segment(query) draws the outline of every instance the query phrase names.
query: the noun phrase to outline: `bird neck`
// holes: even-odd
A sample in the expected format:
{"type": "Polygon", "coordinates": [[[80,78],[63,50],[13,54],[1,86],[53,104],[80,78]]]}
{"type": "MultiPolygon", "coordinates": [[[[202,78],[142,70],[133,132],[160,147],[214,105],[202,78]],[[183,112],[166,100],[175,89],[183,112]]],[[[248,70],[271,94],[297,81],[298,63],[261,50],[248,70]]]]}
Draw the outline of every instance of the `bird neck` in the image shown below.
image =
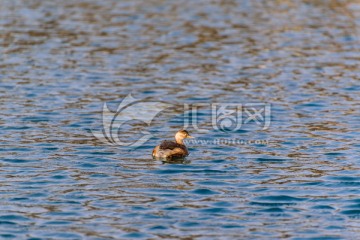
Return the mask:
{"type": "Polygon", "coordinates": [[[176,143],[183,145],[184,145],[183,138],[176,138],[175,136],[176,143]]]}

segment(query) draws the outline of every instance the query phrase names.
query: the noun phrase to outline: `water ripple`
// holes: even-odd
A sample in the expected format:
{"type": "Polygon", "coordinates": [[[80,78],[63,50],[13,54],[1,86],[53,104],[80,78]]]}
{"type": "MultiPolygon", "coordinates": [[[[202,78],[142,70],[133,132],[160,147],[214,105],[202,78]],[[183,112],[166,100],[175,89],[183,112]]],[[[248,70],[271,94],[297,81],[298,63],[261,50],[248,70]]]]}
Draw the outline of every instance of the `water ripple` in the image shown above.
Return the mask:
{"type": "MultiPolygon", "coordinates": [[[[2,114],[0,118],[0,238],[9,239],[312,239],[360,239],[358,220],[360,216],[359,132],[360,70],[359,38],[360,6],[357,1],[261,1],[171,1],[89,0],[65,1],[2,1],[0,11],[0,39],[2,60],[0,64],[0,101],[2,114]],[[231,132],[215,131],[212,127],[210,109],[199,108],[197,127],[210,131],[197,132],[190,126],[198,140],[228,139],[267,140],[266,144],[189,144],[190,156],[184,161],[161,162],[151,159],[152,148],[162,139],[171,138],[174,132],[183,126],[184,113],[181,108],[185,104],[232,103],[271,103],[271,126],[265,132],[255,122],[243,125],[239,130],[231,132]],[[146,129],[154,135],[151,140],[134,150],[102,144],[91,135],[91,131],[101,124],[101,110],[106,101],[114,111],[121,100],[131,92],[135,98],[174,104],[172,108],[158,115],[146,129]]],[[[135,121],[122,129],[121,140],[129,141],[139,136],[144,124],[135,121]]]]}

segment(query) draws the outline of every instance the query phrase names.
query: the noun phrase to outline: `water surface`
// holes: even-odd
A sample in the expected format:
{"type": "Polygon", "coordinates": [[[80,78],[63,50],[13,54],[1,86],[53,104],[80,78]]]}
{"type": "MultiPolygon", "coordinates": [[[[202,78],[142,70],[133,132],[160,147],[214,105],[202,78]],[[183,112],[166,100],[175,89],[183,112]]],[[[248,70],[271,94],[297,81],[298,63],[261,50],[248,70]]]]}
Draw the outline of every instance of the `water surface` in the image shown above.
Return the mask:
{"type": "Polygon", "coordinates": [[[359,45],[360,3],[356,1],[211,1],[124,1],[106,0],[48,1],[2,0],[0,10],[0,41],[1,45],[0,80],[0,191],[1,197],[0,220],[0,237],[6,239],[128,239],[133,238],[156,239],[280,239],[355,239],[360,237],[360,181],[359,144],[360,58],[359,45]],[[253,140],[267,140],[269,144],[229,145],[190,144],[190,157],[184,162],[168,163],[152,160],[150,152],[161,139],[169,139],[182,125],[182,107],[184,103],[191,104],[212,102],[251,103],[270,103],[272,107],[271,126],[265,132],[253,124],[238,131],[224,133],[210,129],[210,112],[202,108],[198,127],[210,130],[205,133],[190,128],[191,133],[202,140],[219,138],[253,140]],[[131,139],[145,128],[156,136],[135,150],[104,144],[94,138],[90,130],[101,126],[102,103],[108,102],[113,110],[128,93],[139,99],[168,103],[177,106],[156,118],[149,127],[136,121],[122,129],[123,139],[131,139]]]}

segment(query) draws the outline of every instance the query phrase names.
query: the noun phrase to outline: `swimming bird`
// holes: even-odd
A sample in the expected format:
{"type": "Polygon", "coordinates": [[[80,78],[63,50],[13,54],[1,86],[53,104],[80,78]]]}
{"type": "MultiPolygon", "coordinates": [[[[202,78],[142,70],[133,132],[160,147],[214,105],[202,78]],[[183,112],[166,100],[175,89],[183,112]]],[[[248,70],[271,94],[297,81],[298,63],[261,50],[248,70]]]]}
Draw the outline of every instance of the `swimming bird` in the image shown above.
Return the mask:
{"type": "Polygon", "coordinates": [[[187,130],[179,130],[175,135],[175,141],[171,141],[167,140],[164,141],[159,145],[155,147],[151,155],[155,158],[166,159],[168,160],[176,158],[183,158],[189,155],[189,153],[183,141],[186,138],[195,138],[191,136],[190,136],[187,130]]]}

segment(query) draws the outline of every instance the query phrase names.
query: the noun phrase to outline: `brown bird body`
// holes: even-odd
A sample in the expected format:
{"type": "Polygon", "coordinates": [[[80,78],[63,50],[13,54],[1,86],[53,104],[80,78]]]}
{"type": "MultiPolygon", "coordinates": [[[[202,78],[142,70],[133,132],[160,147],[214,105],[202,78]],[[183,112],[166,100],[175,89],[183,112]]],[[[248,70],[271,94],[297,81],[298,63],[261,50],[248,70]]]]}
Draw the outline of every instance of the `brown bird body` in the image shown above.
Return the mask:
{"type": "Polygon", "coordinates": [[[186,130],[181,130],[176,133],[175,137],[175,141],[171,141],[167,140],[164,141],[159,145],[155,147],[151,155],[155,158],[166,159],[183,158],[189,155],[189,153],[183,141],[183,139],[188,138],[192,138],[186,130]]]}

